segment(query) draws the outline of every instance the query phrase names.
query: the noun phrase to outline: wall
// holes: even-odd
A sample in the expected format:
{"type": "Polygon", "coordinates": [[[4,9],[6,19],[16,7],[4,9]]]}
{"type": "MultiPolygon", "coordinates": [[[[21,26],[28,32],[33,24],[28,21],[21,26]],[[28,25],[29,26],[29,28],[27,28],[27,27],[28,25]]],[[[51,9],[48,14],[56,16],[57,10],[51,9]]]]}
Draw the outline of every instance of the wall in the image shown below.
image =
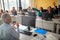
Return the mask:
{"type": "Polygon", "coordinates": [[[57,3],[55,4],[58,5],[58,0],[34,0],[34,6],[38,8],[41,7],[43,7],[45,9],[49,6],[53,7],[53,2],[57,3]]]}
{"type": "Polygon", "coordinates": [[[30,6],[30,7],[34,7],[34,0],[29,0],[30,6]]]}
{"type": "Polygon", "coordinates": [[[60,0],[58,0],[58,4],[60,5],[60,0]]]}

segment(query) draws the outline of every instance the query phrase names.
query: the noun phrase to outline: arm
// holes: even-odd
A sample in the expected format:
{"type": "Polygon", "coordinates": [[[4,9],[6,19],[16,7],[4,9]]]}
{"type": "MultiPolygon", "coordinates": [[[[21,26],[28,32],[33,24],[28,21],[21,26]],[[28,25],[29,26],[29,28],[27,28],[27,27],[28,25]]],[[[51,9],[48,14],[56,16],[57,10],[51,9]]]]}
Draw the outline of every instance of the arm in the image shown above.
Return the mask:
{"type": "Polygon", "coordinates": [[[38,11],[40,11],[36,8],[33,8],[33,10],[38,11]]]}

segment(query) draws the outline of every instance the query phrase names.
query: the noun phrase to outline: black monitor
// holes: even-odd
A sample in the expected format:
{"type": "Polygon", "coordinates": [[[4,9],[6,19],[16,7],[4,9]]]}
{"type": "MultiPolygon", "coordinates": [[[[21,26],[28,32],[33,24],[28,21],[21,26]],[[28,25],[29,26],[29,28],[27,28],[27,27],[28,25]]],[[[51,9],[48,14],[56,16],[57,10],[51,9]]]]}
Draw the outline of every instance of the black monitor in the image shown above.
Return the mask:
{"type": "Polygon", "coordinates": [[[33,16],[36,17],[36,12],[28,12],[29,16],[33,16]]]}
{"type": "Polygon", "coordinates": [[[35,29],[35,18],[32,16],[22,16],[22,23],[20,24],[27,26],[28,26],[28,30],[30,30],[30,27],[34,27],[35,29]]]}

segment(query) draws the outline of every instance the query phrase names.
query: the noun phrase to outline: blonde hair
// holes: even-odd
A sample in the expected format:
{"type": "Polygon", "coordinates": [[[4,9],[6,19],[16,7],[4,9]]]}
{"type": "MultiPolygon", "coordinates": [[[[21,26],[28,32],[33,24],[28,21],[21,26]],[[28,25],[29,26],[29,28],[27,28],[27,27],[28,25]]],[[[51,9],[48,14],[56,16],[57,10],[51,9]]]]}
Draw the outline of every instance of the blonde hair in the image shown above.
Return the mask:
{"type": "Polygon", "coordinates": [[[3,14],[2,16],[2,20],[5,22],[6,19],[12,16],[8,15],[10,14],[3,14]]]}

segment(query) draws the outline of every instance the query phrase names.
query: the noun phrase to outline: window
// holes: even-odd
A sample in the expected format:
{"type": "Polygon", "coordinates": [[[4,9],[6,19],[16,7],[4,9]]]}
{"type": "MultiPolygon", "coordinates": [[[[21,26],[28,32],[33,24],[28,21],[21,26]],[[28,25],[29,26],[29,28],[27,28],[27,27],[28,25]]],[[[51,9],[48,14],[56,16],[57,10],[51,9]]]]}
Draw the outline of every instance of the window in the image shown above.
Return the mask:
{"type": "Polygon", "coordinates": [[[29,1],[30,0],[21,0],[22,8],[25,9],[29,7],[30,6],[29,1]]]}
{"type": "Polygon", "coordinates": [[[1,0],[2,8],[3,9],[7,10],[11,10],[13,6],[14,7],[17,9],[18,8],[18,4],[19,2],[18,1],[20,0],[1,0]]]}
{"type": "Polygon", "coordinates": [[[9,8],[8,4],[9,6],[8,0],[4,0],[4,4],[5,10],[8,10],[9,8]]]}
{"type": "Polygon", "coordinates": [[[9,7],[11,11],[12,7],[15,7],[17,10],[17,7],[16,0],[9,0],[9,7]]]}
{"type": "MultiPolygon", "coordinates": [[[[19,0],[1,0],[2,8],[2,9],[7,10],[11,10],[13,6],[14,7],[17,9],[19,8],[19,0]]],[[[21,4],[23,9],[25,9],[29,7],[30,5],[29,0],[21,0],[21,4]]]]}
{"type": "Polygon", "coordinates": [[[1,2],[1,9],[3,9],[4,11],[3,0],[0,0],[1,2]]]}

